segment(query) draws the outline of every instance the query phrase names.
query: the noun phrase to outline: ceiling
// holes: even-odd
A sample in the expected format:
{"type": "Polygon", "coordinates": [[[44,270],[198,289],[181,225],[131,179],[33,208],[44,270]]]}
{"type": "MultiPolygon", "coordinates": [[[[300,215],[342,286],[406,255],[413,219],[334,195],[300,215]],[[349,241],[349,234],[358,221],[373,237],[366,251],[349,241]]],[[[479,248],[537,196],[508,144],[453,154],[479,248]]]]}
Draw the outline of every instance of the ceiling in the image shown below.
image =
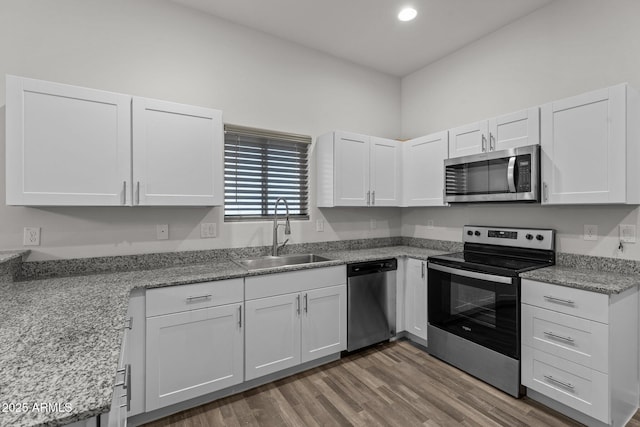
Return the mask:
{"type": "Polygon", "coordinates": [[[402,77],[427,65],[549,3],[554,0],[231,0],[172,0],[178,3],[219,17],[335,56],[389,74],[402,77]],[[413,22],[401,22],[395,17],[401,8],[409,5],[418,10],[418,16],[413,22]]]}

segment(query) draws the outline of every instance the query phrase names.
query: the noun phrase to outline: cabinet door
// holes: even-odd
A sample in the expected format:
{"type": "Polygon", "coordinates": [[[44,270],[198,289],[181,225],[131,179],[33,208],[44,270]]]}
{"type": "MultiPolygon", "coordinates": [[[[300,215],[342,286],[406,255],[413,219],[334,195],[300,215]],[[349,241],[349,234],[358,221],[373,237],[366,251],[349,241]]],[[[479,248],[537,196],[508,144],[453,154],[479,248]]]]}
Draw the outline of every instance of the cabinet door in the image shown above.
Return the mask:
{"type": "Polygon", "coordinates": [[[448,133],[445,131],[403,142],[403,193],[404,201],[403,206],[444,206],[443,192],[444,188],[444,160],[448,158],[448,133]]]}
{"type": "Polygon", "coordinates": [[[504,150],[529,145],[536,145],[540,143],[539,114],[539,108],[533,108],[501,116],[489,120],[489,147],[490,151],[504,150]]]}
{"type": "Polygon", "coordinates": [[[370,182],[371,186],[370,205],[375,206],[399,206],[401,201],[400,198],[400,156],[401,158],[400,143],[397,141],[375,137],[371,137],[370,152],[370,168],[371,166],[370,182]]]}
{"type": "Polygon", "coordinates": [[[243,382],[243,354],[242,303],[234,304],[153,317],[147,319],[146,372],[146,410],[149,411],[225,388],[243,382]]]}
{"type": "Polygon", "coordinates": [[[302,333],[301,340],[303,363],[346,350],[347,346],[347,330],[346,285],[339,285],[310,291],[303,293],[302,333]]]}
{"type": "Polygon", "coordinates": [[[133,101],[133,180],[135,187],[135,204],[144,205],[175,205],[206,206],[221,205],[223,200],[224,153],[223,144],[222,111],[136,97],[133,101]]]}
{"type": "Polygon", "coordinates": [[[427,340],[427,280],[426,261],[423,261],[409,258],[407,261],[407,269],[405,285],[405,318],[406,330],[416,336],[423,339],[427,340]]]}
{"type": "Polygon", "coordinates": [[[300,293],[295,293],[246,301],[246,361],[245,378],[249,380],[298,365],[301,359],[300,352],[300,323],[301,297],[300,293]]]}
{"type": "Polygon", "coordinates": [[[335,132],[334,139],[335,173],[335,206],[367,206],[368,198],[370,201],[370,175],[369,144],[370,138],[367,136],[343,132],[335,132]]]}
{"type": "Polygon", "coordinates": [[[452,158],[465,156],[489,151],[488,140],[488,122],[485,120],[455,128],[449,130],[449,157],[452,158]]]}
{"type": "Polygon", "coordinates": [[[626,192],[626,170],[625,166],[626,134],[626,107],[625,84],[596,91],[546,104],[542,107],[541,122],[541,144],[542,154],[543,204],[625,203],[626,192]]]}
{"type": "Polygon", "coordinates": [[[6,200],[8,205],[93,206],[120,205],[129,204],[131,200],[131,132],[131,98],[126,95],[12,76],[7,76],[6,93],[6,200]]]}

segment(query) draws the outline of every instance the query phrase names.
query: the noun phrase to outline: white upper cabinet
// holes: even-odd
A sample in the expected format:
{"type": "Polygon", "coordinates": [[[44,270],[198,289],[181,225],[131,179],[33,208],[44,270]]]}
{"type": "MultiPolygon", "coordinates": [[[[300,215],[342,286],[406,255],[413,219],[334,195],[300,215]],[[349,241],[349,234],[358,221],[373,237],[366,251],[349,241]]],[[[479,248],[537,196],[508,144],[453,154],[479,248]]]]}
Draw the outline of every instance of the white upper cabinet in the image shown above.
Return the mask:
{"type": "Polygon", "coordinates": [[[480,153],[487,151],[488,121],[482,121],[462,126],[449,130],[449,156],[452,158],[465,156],[480,153]]]}
{"type": "Polygon", "coordinates": [[[71,205],[108,206],[131,204],[131,98],[125,95],[12,76],[6,76],[6,200],[8,205],[71,205]]]}
{"type": "Polygon", "coordinates": [[[640,195],[638,167],[639,162],[638,101],[637,92],[625,84],[610,87],[542,105],[541,117],[542,181],[542,204],[640,204],[640,195]]]}
{"type": "Polygon", "coordinates": [[[223,200],[223,170],[224,166],[222,116],[222,111],[162,101],[133,97],[133,180],[135,187],[135,205],[195,205],[206,206],[221,205],[223,200]]]}
{"type": "Polygon", "coordinates": [[[508,114],[493,118],[488,121],[489,135],[488,145],[490,151],[495,151],[508,149],[531,145],[536,145],[540,143],[540,129],[539,108],[536,107],[508,114]]]}
{"type": "Polygon", "coordinates": [[[132,110],[132,96],[18,77],[7,76],[6,129],[7,205],[59,206],[172,205],[207,206],[221,205],[223,201],[223,174],[224,162],[222,116],[220,111],[134,97],[132,110]]]}
{"type": "Polygon", "coordinates": [[[335,132],[335,206],[363,206],[367,205],[367,195],[370,185],[369,136],[343,132],[335,132]]]}
{"type": "Polygon", "coordinates": [[[444,160],[448,158],[448,132],[444,131],[402,142],[402,177],[403,201],[402,206],[414,207],[419,206],[442,206],[446,205],[443,198],[444,182],[444,160]]]}
{"type": "Polygon", "coordinates": [[[317,180],[317,207],[352,206],[400,206],[400,147],[398,141],[345,132],[336,131],[318,137],[316,148],[317,180]]]}
{"type": "Polygon", "coordinates": [[[400,171],[401,151],[398,141],[376,137],[371,137],[370,142],[370,188],[371,192],[370,201],[370,206],[399,206],[400,202],[400,185],[401,180],[400,171]]]}
{"type": "Polygon", "coordinates": [[[496,151],[530,145],[540,144],[540,129],[539,108],[535,107],[486,120],[462,126],[449,130],[449,157],[452,158],[492,151],[496,151]]]}

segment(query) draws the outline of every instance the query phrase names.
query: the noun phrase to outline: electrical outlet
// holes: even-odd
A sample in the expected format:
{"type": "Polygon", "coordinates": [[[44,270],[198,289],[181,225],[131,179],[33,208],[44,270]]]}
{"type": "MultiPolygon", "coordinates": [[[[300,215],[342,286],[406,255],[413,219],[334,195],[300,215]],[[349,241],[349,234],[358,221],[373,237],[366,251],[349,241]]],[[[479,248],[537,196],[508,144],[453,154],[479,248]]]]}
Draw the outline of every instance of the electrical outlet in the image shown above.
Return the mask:
{"type": "Polygon", "coordinates": [[[215,238],[217,235],[217,227],[216,223],[202,223],[201,225],[200,236],[202,238],[215,238]]]}
{"type": "Polygon", "coordinates": [[[434,220],[429,220],[428,219],[426,228],[429,229],[433,229],[434,227],[434,220]]]}
{"type": "Polygon", "coordinates": [[[169,225],[167,224],[159,224],[161,225],[156,225],[157,239],[158,240],[165,240],[169,239],[169,225]]]}
{"type": "Polygon", "coordinates": [[[370,229],[372,230],[376,229],[377,225],[376,223],[376,219],[372,218],[371,220],[370,218],[370,229]]]}
{"type": "Polygon", "coordinates": [[[24,227],[23,234],[23,246],[40,246],[40,227],[24,227]]]}
{"type": "Polygon", "coordinates": [[[322,219],[317,219],[316,222],[316,231],[319,232],[323,232],[324,230],[324,220],[322,219]]]}
{"type": "Polygon", "coordinates": [[[591,241],[597,241],[598,239],[598,229],[597,225],[584,225],[584,237],[583,235],[584,240],[591,241]]]}
{"type": "Polygon", "coordinates": [[[631,224],[619,224],[619,233],[620,241],[626,243],[636,243],[636,226],[631,224]]]}

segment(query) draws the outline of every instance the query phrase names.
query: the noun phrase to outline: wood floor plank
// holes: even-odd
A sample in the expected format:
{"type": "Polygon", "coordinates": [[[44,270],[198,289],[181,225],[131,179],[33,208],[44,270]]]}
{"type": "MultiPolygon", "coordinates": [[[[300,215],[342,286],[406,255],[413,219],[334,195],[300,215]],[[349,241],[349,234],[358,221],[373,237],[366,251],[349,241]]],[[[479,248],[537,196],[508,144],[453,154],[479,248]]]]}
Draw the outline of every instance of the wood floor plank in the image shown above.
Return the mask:
{"type": "MultiPolygon", "coordinates": [[[[580,424],[526,397],[516,399],[433,357],[406,340],[377,346],[346,356],[338,361],[223,399],[149,423],[145,427],[212,427],[216,426],[243,427],[262,427],[283,426],[300,427],[345,426],[404,427],[411,426],[444,427],[456,425],[474,427],[576,427],[580,424]]],[[[640,427],[640,412],[629,422],[628,427],[640,427]]]]}

